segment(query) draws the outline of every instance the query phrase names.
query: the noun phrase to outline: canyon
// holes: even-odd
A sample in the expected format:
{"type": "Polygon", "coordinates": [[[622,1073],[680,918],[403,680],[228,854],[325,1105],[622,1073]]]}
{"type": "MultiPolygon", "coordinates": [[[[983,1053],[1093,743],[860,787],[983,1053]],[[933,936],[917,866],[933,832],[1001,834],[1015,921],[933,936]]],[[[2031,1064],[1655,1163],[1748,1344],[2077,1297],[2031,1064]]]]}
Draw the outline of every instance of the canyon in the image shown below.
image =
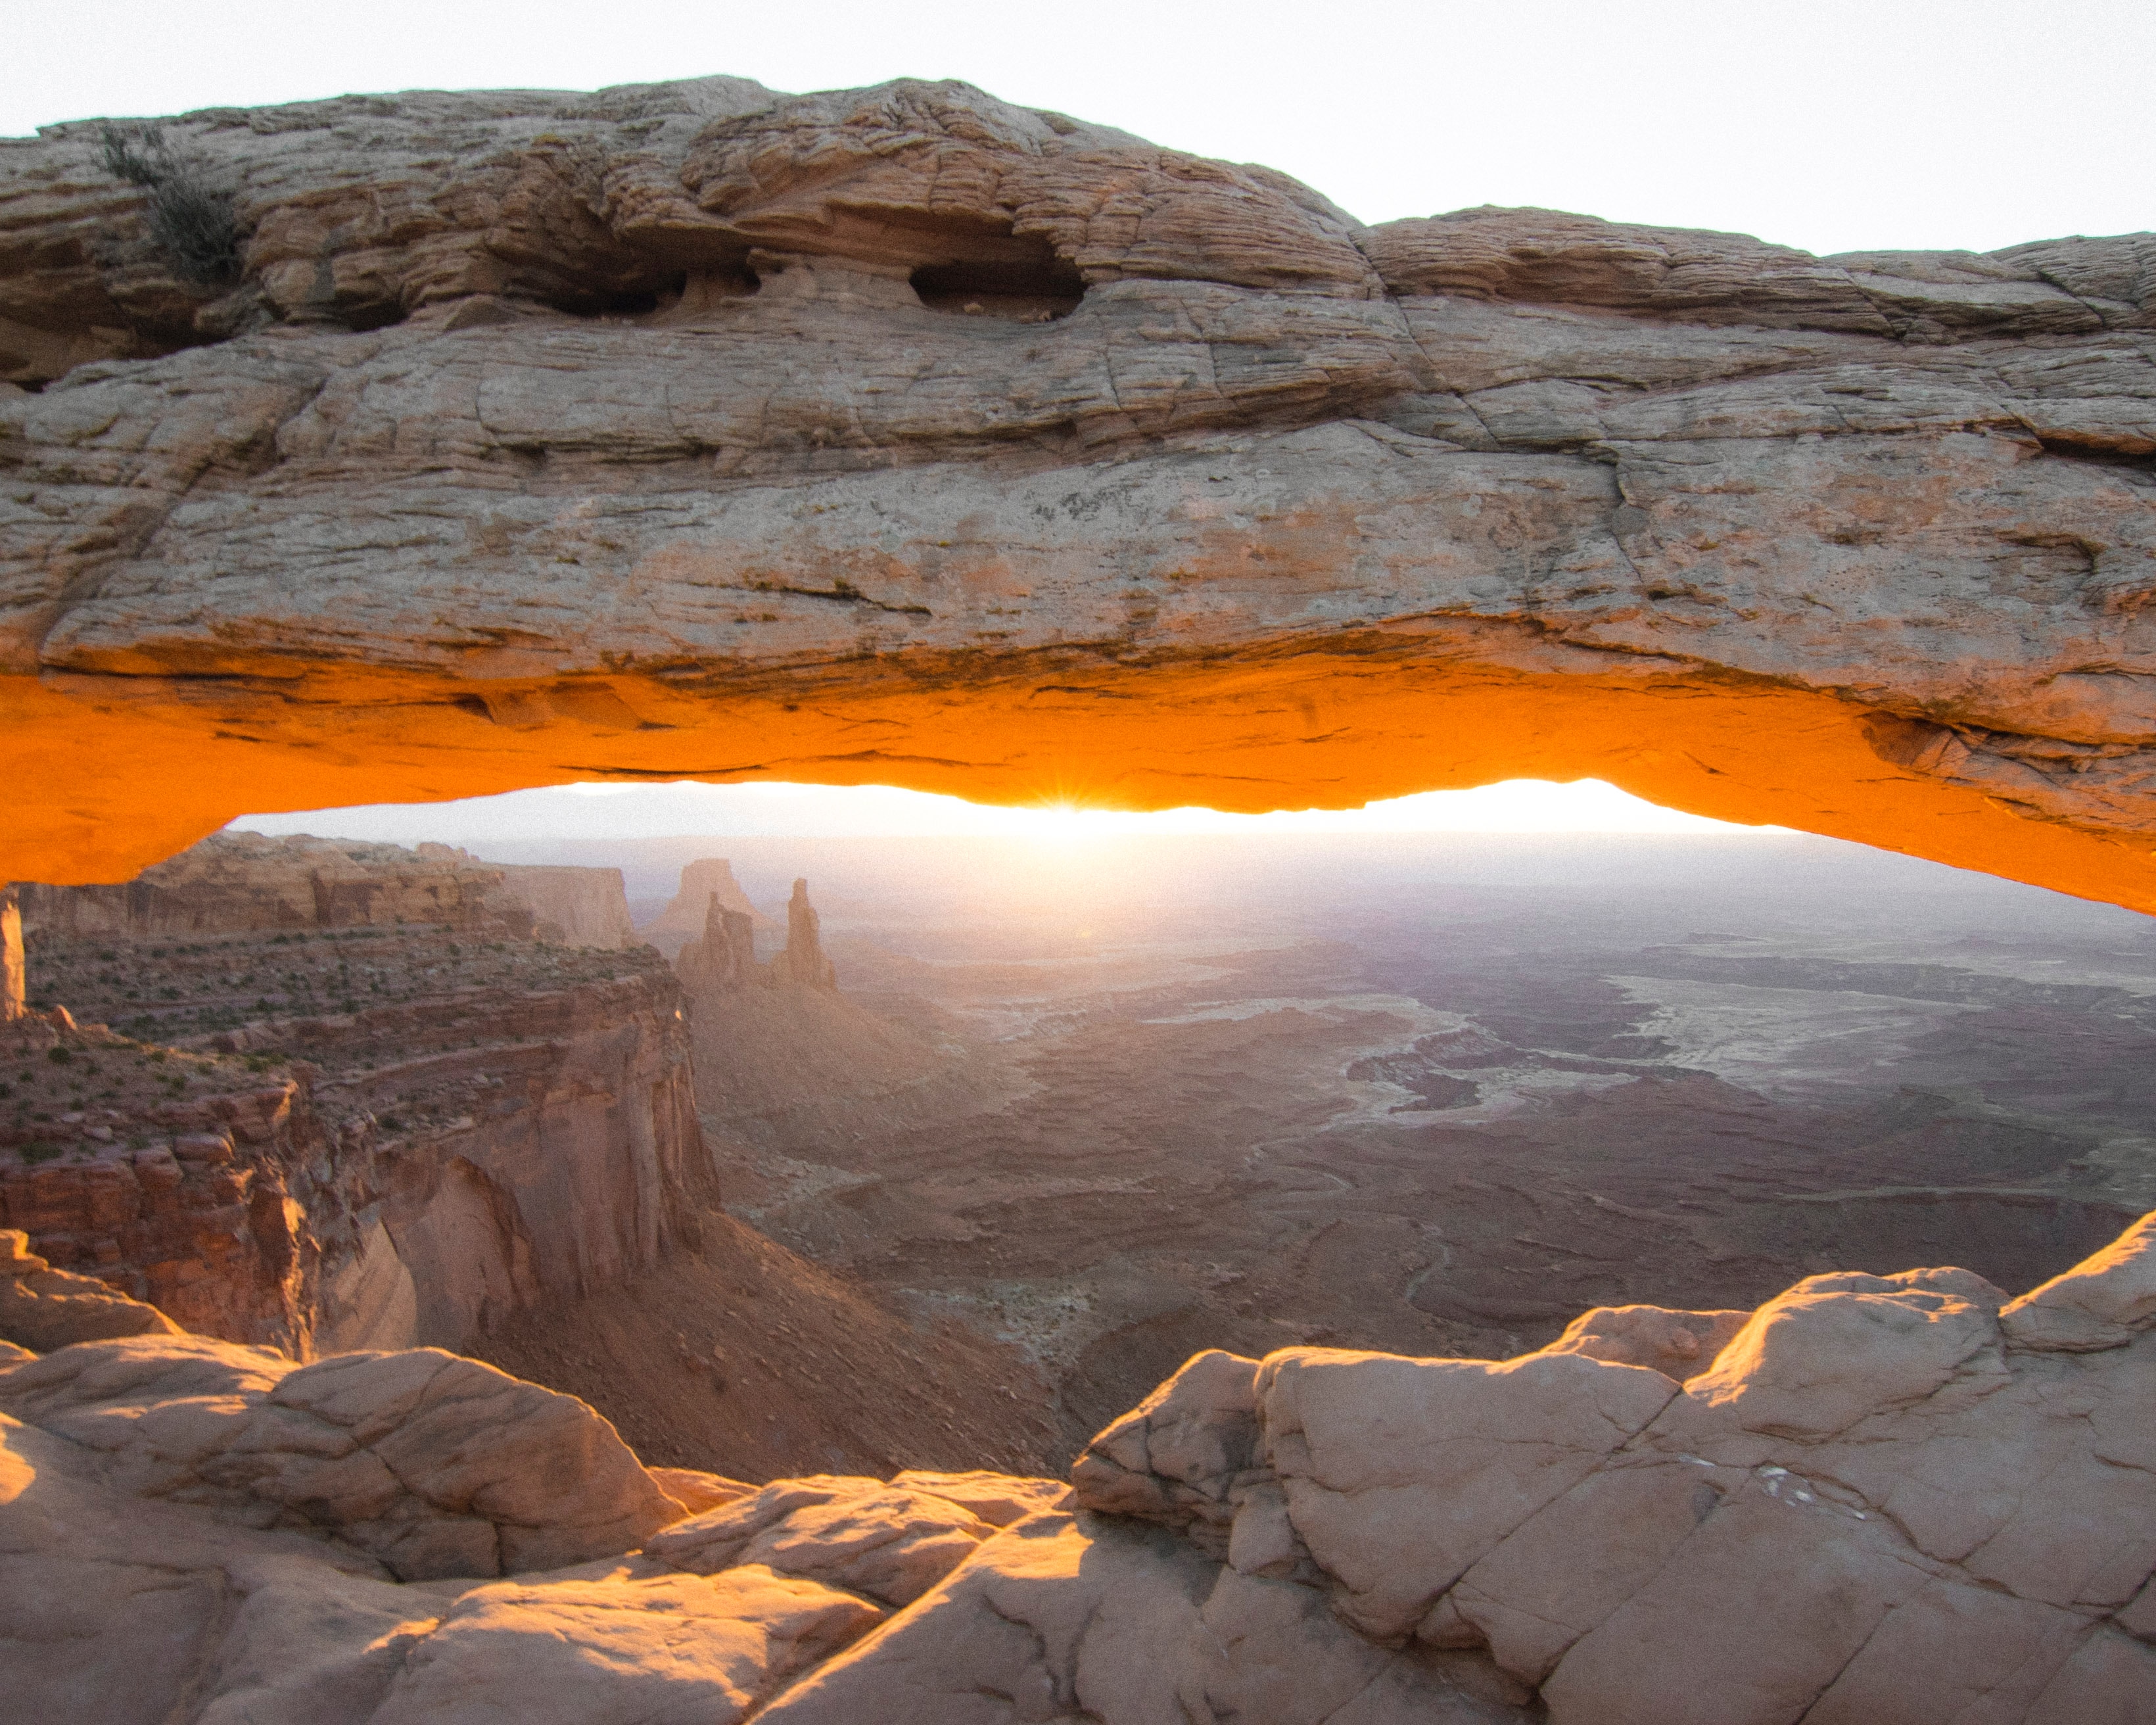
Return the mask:
{"type": "MultiPolygon", "coordinates": [[[[701,999],[691,1014],[702,1119],[729,1213],[812,1260],[865,1281],[892,1308],[961,1316],[1034,1357],[1049,1382],[1065,1457],[1196,1352],[1314,1345],[1496,1360],[1550,1343],[1578,1311],[1597,1306],[1752,1307],[1810,1273],[1956,1263],[2007,1287],[2045,1281],[2156,1205],[2148,1112],[2156,1103],[2156,947],[2141,916],[1799,835],[1660,838],[1399,835],[1028,840],[733,839],[732,867],[758,901],[776,902],[797,867],[817,879],[841,990],[714,1040],[701,999]]],[[[612,847],[633,881],[667,877],[673,851],[612,847]]]]}
{"type": "Polygon", "coordinates": [[[788,1051],[831,1041],[803,994],[846,1024],[803,891],[792,946],[743,979],[754,998],[697,999],[630,925],[617,869],[485,864],[455,849],[228,834],[205,841],[123,888],[22,887],[31,1011],[0,1034],[0,1216],[48,1269],[146,1302],[192,1332],[308,1358],[360,1349],[440,1346],[489,1358],[593,1400],[653,1460],[763,1478],[809,1455],[842,1467],[1052,1466],[1059,1451],[1039,1408],[1053,1398],[1024,1356],[957,1322],[916,1323],[725,1216],[690,1060],[783,1087],[815,1079],[788,1051]],[[564,921],[601,937],[598,945],[565,945],[564,921]]]}
{"type": "Polygon", "coordinates": [[[14,793],[0,850],[8,892],[0,1233],[0,1661],[20,1705],[126,1721],[607,1719],[1309,1722],[2138,1721],[2156,1689],[2146,969],[2138,922],[1874,921],[1823,943],[1820,891],[1734,919],[1683,880],[1620,925],[1563,879],[1456,893],[1414,943],[1358,875],[1297,928],[1044,895],[1063,932],[1028,947],[968,916],[818,916],[798,884],[770,958],[730,868],[678,883],[663,953],[636,942],[624,874],[332,840],[200,839],[244,811],[458,797],[578,778],[786,778],[1127,807],[1324,807],[1511,776],[1598,777],[1681,809],[1853,840],[2147,911],[2156,239],[1816,259],[1748,239],[1490,208],[1368,228],[1299,184],[941,83],[793,96],[712,78],[596,93],[408,94],[54,128],[0,146],[0,681],[14,793]],[[173,239],[177,191],[229,213],[208,250],[173,239]]]}

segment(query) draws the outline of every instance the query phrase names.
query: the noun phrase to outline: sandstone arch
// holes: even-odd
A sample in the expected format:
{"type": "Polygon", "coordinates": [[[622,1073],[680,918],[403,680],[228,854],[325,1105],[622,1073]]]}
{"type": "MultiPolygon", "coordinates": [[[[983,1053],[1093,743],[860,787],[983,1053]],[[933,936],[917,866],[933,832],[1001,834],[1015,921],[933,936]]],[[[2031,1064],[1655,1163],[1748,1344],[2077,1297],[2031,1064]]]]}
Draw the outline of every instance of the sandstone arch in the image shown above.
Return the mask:
{"type": "Polygon", "coordinates": [[[0,366],[23,389],[0,397],[0,680],[13,785],[0,875],[63,881],[120,879],[245,809],[468,795],[596,774],[892,783],[996,800],[1095,797],[1133,806],[1335,804],[1511,776],[1601,777],[1672,806],[1857,839],[2145,909],[2155,908],[2156,238],[2056,240],[1994,253],[1812,257],[1741,239],[1487,208],[1370,228],[1270,170],[1206,162],[947,84],[790,98],[721,78],[585,95],[414,95],[193,115],[165,127],[173,157],[233,193],[241,275],[191,281],[148,240],[141,193],[103,171],[94,126],[0,144],[0,366]]]}

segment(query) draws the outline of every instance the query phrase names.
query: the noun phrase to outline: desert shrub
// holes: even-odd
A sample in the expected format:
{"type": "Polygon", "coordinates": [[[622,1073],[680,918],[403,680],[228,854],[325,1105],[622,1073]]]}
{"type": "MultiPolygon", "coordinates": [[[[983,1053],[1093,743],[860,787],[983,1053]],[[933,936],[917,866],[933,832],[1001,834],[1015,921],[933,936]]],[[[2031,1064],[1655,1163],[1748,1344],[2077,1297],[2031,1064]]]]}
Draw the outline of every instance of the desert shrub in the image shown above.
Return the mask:
{"type": "Polygon", "coordinates": [[[231,280],[239,272],[239,246],[236,217],[232,194],[212,182],[200,167],[176,155],[155,125],[128,128],[105,126],[100,135],[102,160],[108,172],[149,193],[146,225],[152,241],[166,253],[182,280],[209,285],[231,280]]]}

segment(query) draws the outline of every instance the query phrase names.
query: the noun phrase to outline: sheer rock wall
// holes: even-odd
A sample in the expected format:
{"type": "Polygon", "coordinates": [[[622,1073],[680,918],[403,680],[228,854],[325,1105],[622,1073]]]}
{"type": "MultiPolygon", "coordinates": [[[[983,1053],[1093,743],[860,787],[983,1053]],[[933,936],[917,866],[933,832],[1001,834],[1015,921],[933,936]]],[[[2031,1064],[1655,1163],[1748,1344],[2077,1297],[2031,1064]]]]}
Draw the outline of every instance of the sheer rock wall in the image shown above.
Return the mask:
{"type": "Polygon", "coordinates": [[[80,937],[177,937],[196,932],[227,933],[424,925],[483,938],[542,939],[561,945],[616,948],[638,944],[619,869],[490,864],[447,845],[424,842],[414,850],[368,841],[230,832],[216,834],[120,886],[77,888],[24,883],[16,889],[33,932],[80,937]]]}
{"type": "Polygon", "coordinates": [[[25,1230],[38,1255],[160,1306],[192,1331],[307,1356],[360,1347],[461,1346],[517,1308],[617,1284],[700,1236],[700,1217],[718,1202],[713,1169],[698,1123],[681,988],[655,952],[566,948],[503,937],[529,909],[501,888],[501,870],[375,846],[361,885],[335,897],[351,915],[290,928],[316,901],[274,862],[346,853],[321,840],[286,846],[215,840],[209,862],[234,850],[250,868],[210,867],[193,851],[127,888],[33,888],[30,965],[39,1003],[72,1002],[80,1026],[55,1006],[0,1031],[13,1117],[0,1116],[0,1226],[25,1230]]]}
{"type": "Polygon", "coordinates": [[[226,280],[190,283],[150,240],[145,192],[112,177],[90,125],[0,145],[0,349],[28,393],[0,398],[0,692],[23,783],[0,871],[60,880],[119,879],[244,809],[459,795],[603,774],[899,783],[982,798],[1260,808],[1331,803],[1517,775],[1604,778],[1677,807],[1848,836],[2137,906],[2156,905],[2148,788],[2156,734],[2154,239],[2052,239],[1994,253],[1810,256],[1743,239],[1490,208],[1369,228],[1270,170],[1208,162],[947,84],[785,98],[735,80],[600,92],[401,95],[189,116],[164,128],[169,158],[231,192],[239,264],[226,280]]]}

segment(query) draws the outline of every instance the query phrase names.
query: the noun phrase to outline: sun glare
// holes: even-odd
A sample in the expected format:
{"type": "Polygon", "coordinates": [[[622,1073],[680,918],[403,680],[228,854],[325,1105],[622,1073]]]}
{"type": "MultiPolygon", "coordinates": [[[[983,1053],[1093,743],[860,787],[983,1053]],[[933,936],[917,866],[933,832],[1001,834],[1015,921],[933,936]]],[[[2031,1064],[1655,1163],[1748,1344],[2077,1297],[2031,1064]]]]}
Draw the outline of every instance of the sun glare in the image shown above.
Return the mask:
{"type": "Polygon", "coordinates": [[[886,786],[832,787],[792,783],[580,783],[456,802],[324,809],[243,816],[233,827],[269,834],[304,833],[409,844],[429,838],[458,845],[693,835],[1005,837],[1068,845],[1112,836],[1214,834],[1432,833],[1600,833],[1722,834],[1777,832],[1779,829],[1736,826],[1661,807],[1594,779],[1567,783],[1518,779],[1466,790],[1425,793],[1344,810],[1284,810],[1252,816],[1195,807],[1147,813],[1101,807],[1062,794],[1025,807],[991,806],[886,786]]]}

